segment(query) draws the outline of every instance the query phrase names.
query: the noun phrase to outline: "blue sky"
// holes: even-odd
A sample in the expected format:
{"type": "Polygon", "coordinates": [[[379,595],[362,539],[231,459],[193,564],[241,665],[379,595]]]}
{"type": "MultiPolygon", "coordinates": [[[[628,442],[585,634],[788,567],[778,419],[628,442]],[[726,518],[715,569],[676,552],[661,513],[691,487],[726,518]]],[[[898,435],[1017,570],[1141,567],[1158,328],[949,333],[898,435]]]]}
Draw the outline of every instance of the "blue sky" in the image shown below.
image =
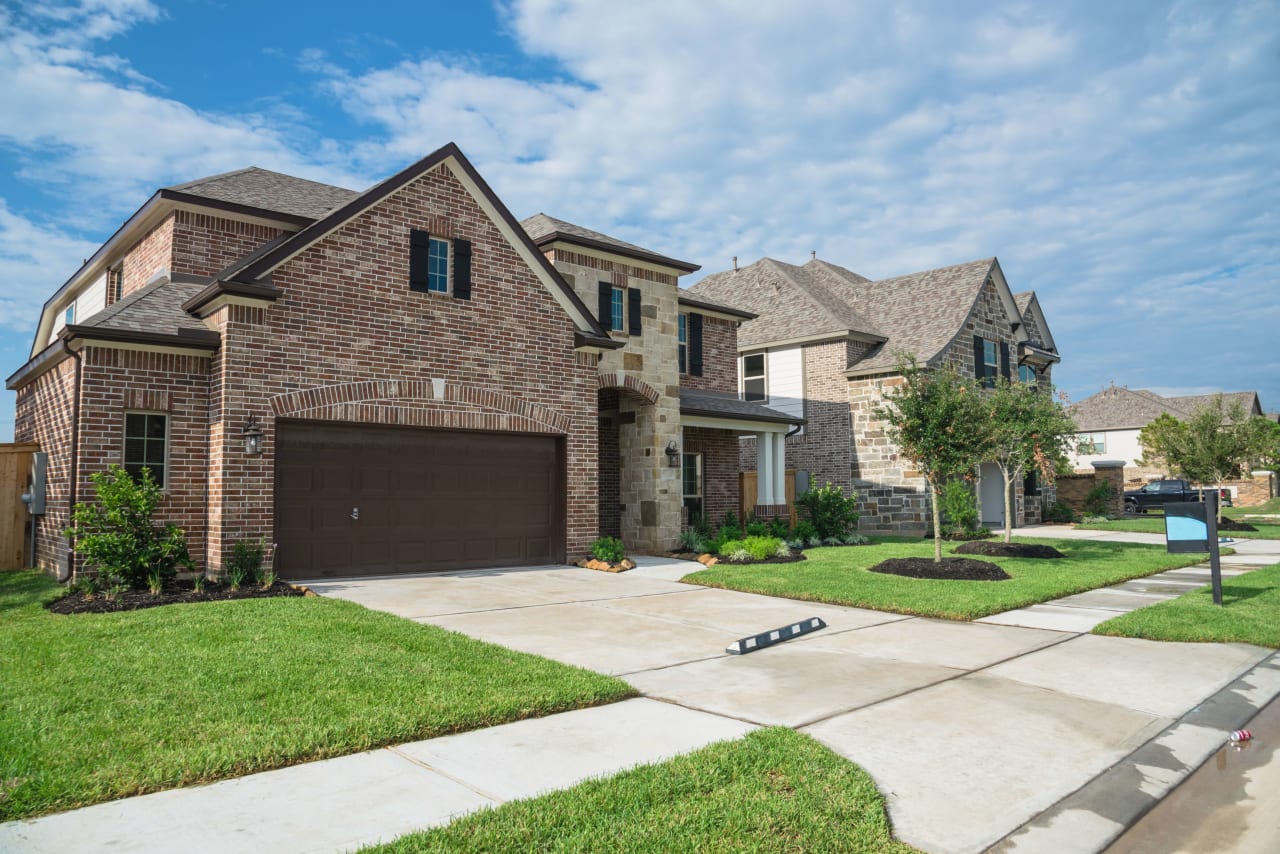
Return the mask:
{"type": "MultiPolygon", "coordinates": [[[[1037,290],[1064,359],[1054,378],[1076,400],[1112,383],[1170,393],[1256,389],[1269,409],[1280,409],[1280,9],[1277,0],[1095,3],[805,2],[519,0],[495,5],[406,2],[293,4],[143,0],[18,3],[0,5],[0,376],[26,361],[40,304],[155,188],[250,164],[361,189],[450,140],[460,145],[518,217],[543,211],[717,270],[766,255],[801,264],[811,252],[875,279],[997,254],[1013,290],[1037,290]]],[[[0,439],[12,436],[13,395],[0,396],[0,439]]]]}

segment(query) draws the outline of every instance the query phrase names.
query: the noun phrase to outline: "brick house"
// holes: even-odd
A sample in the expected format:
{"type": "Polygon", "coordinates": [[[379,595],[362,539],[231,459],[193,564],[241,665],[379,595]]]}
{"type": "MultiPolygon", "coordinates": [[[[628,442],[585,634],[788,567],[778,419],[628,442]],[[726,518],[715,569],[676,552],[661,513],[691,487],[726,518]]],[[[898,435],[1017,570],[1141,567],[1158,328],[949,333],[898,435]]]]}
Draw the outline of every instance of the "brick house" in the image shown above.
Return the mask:
{"type": "Polygon", "coordinates": [[[135,472],[148,465],[166,490],[160,514],[185,528],[194,559],[215,573],[236,541],[264,537],[278,544],[277,567],[285,577],[411,572],[564,562],[583,554],[601,532],[620,534],[636,552],[670,548],[678,538],[683,505],[714,510],[736,496],[738,436],[782,433],[799,423],[794,416],[736,400],[736,331],[750,313],[679,297],[677,278],[697,267],[543,216],[522,227],[452,143],[362,193],[251,168],[158,190],[49,300],[43,308],[30,360],[6,381],[17,393],[15,437],[48,453],[48,511],[36,521],[36,564],[64,576],[76,566],[63,536],[72,504],[91,495],[90,475],[116,462],[135,472]]]}
{"type": "MultiPolygon", "coordinates": [[[[764,258],[749,266],[709,275],[689,289],[689,294],[757,314],[738,330],[739,384],[743,397],[807,420],[802,429],[786,439],[786,457],[801,481],[796,488],[830,482],[858,493],[863,531],[919,531],[926,527],[929,495],[923,478],[902,459],[873,412],[883,402],[883,390],[903,382],[896,365],[900,354],[914,354],[920,365],[951,365],[964,375],[993,379],[999,376],[1049,384],[1058,353],[1035,292],[1012,293],[995,257],[875,282],[816,257],[801,266],[764,258]]],[[[976,473],[983,524],[1004,525],[1003,481],[996,466],[984,463],[976,473]]],[[[1015,492],[1015,525],[1039,520],[1043,489],[1031,478],[1015,492]]],[[[752,471],[760,455],[750,439],[741,443],[741,468],[752,471]]]]}

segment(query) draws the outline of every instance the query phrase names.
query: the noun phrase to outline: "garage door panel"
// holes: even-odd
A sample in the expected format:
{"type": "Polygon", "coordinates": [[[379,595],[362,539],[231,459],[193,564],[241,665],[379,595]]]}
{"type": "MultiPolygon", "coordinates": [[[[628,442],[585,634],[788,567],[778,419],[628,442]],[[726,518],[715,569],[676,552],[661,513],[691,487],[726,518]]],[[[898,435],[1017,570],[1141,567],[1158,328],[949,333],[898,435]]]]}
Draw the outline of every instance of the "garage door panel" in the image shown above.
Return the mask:
{"type": "Polygon", "coordinates": [[[283,422],[277,431],[277,540],[280,544],[280,572],[286,577],[433,571],[563,561],[563,467],[556,439],[551,437],[283,422]],[[350,519],[354,507],[360,508],[359,519],[350,519]]]}

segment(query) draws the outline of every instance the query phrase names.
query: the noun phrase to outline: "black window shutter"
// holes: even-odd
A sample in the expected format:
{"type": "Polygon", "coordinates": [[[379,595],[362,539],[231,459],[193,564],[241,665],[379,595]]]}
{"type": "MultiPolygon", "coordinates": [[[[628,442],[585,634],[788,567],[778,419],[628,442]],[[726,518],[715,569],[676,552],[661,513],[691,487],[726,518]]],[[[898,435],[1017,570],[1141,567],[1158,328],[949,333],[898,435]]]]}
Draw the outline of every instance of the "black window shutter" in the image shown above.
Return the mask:
{"type": "Polygon", "coordinates": [[[1010,349],[1007,342],[1000,342],[1000,364],[1002,376],[1006,380],[1011,380],[1011,372],[1010,349]]]}
{"type": "Polygon", "coordinates": [[[980,336],[974,335],[974,343],[975,377],[981,379],[985,377],[985,366],[984,339],[980,336]]]}
{"type": "Polygon", "coordinates": [[[600,281],[598,285],[598,320],[605,330],[612,330],[612,286],[611,282],[600,281]]]}
{"type": "Polygon", "coordinates": [[[453,260],[454,264],[453,277],[453,297],[470,301],[472,284],[471,265],[471,241],[456,239],[453,242],[453,260]]]}
{"type": "Polygon", "coordinates": [[[642,331],[641,314],[641,291],[637,288],[629,288],[627,292],[628,294],[628,331],[630,335],[641,335],[642,331]]]}
{"type": "Polygon", "coordinates": [[[410,245],[409,282],[411,290],[424,292],[428,292],[429,248],[430,236],[427,231],[412,229],[410,233],[410,245]]]}
{"type": "Polygon", "coordinates": [[[703,372],[703,316],[696,313],[691,313],[687,315],[686,328],[686,342],[689,374],[693,376],[701,376],[703,372]]]}

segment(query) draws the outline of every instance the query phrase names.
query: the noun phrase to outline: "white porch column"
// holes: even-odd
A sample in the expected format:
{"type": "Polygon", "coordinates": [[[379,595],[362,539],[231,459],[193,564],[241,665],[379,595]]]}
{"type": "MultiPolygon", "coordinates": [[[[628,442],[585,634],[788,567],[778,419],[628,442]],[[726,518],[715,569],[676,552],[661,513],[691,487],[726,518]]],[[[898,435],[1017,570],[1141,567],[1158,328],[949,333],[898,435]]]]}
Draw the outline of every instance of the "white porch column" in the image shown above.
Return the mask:
{"type": "Polygon", "coordinates": [[[778,432],[770,434],[774,445],[773,460],[774,466],[773,485],[773,499],[771,503],[775,505],[786,505],[786,474],[785,451],[785,433],[778,432]]]}
{"type": "Polygon", "coordinates": [[[773,484],[774,464],[774,450],[772,433],[756,433],[757,447],[757,505],[765,505],[773,503],[774,488],[773,484]]]}

